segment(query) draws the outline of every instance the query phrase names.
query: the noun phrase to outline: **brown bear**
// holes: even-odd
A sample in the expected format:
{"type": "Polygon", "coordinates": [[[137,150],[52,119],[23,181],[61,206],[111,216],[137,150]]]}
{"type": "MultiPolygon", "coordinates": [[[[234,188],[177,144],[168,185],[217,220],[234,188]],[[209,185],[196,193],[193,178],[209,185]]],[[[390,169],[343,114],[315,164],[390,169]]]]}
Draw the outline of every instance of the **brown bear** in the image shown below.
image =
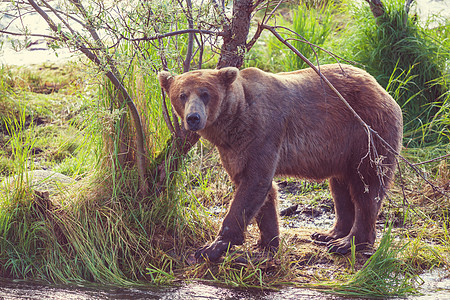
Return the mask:
{"type": "MultiPolygon", "coordinates": [[[[175,76],[162,70],[159,75],[160,84],[167,93],[176,112],[181,119],[186,129],[195,131],[218,148],[222,163],[236,187],[235,195],[216,239],[196,252],[196,257],[215,261],[232,245],[242,244],[247,225],[255,218],[260,230],[259,247],[278,248],[279,234],[276,185],[272,182],[275,175],[291,176],[320,181],[328,178],[336,212],[334,228],[325,233],[314,233],[311,238],[328,245],[330,252],[347,253],[354,238],[357,251],[372,246],[376,235],[375,225],[380,205],[392,180],[396,164],[396,155],[376,137],[372,146],[366,129],[336,95],[312,69],[273,74],[254,68],[240,70],[230,67],[217,70],[198,70],[175,76]]],[[[339,64],[321,65],[320,70],[343,96],[362,119],[384,139],[395,151],[399,152],[402,140],[402,111],[391,96],[367,72],[352,66],[339,64]]]]}

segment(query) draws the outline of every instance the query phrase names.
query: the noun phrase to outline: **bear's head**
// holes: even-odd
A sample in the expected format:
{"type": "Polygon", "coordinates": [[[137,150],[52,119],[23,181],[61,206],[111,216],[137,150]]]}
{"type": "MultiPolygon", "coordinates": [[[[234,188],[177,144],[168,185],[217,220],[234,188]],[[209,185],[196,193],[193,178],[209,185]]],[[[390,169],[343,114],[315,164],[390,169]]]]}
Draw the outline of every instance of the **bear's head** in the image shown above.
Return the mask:
{"type": "Polygon", "coordinates": [[[173,77],[170,72],[162,71],[157,75],[161,86],[168,95],[177,114],[181,118],[185,128],[192,131],[199,131],[214,123],[220,113],[220,109],[229,87],[237,78],[239,70],[233,67],[229,67],[218,70],[201,70],[193,71],[179,75],[173,77]]]}

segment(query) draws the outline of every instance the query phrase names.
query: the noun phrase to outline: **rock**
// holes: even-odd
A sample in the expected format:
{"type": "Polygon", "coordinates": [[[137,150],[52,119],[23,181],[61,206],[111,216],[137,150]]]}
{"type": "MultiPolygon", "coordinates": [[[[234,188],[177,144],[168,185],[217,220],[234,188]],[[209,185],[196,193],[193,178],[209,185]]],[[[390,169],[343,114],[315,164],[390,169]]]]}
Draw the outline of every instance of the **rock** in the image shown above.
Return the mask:
{"type": "MultiPolygon", "coordinates": [[[[66,187],[71,184],[75,183],[75,180],[65,175],[53,171],[45,170],[35,170],[27,172],[23,175],[23,181],[28,181],[28,185],[34,190],[40,192],[47,192],[51,195],[57,194],[66,187]]],[[[0,184],[0,192],[7,192],[15,187],[15,182],[18,178],[18,175],[4,179],[0,184]]]]}

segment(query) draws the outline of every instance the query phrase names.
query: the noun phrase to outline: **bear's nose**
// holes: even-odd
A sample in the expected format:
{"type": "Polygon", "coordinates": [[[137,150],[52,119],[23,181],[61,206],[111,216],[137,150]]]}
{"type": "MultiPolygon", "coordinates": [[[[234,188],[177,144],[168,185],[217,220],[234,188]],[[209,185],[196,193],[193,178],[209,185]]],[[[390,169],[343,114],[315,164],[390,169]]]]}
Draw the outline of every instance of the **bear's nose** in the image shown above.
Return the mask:
{"type": "Polygon", "coordinates": [[[201,117],[200,116],[198,113],[190,113],[186,118],[187,123],[189,127],[189,130],[194,131],[198,130],[200,122],[201,117]]]}

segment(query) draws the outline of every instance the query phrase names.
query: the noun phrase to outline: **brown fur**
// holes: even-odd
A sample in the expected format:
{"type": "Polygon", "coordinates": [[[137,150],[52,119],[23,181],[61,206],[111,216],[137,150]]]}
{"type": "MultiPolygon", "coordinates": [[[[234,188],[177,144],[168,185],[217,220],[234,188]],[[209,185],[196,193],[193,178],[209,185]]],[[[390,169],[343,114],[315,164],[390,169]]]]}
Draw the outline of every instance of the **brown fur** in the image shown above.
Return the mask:
{"type": "MultiPolygon", "coordinates": [[[[335,204],[336,220],[333,229],[326,233],[315,233],[313,239],[327,244],[332,252],[346,253],[350,249],[351,241],[354,237],[358,250],[373,245],[375,238],[375,224],[381,202],[392,179],[396,164],[395,156],[375,138],[376,151],[381,159],[382,175],[375,168],[373,148],[369,150],[368,136],[365,129],[332,91],[325,84],[312,69],[276,74],[267,73],[255,68],[250,68],[239,71],[235,68],[226,68],[219,70],[204,70],[194,71],[173,77],[168,72],[160,72],[159,77],[161,85],[168,94],[175,109],[187,129],[194,130],[217,146],[224,166],[236,186],[235,196],[215,241],[199,250],[197,256],[208,257],[211,261],[219,258],[229,245],[243,243],[246,226],[255,217],[261,233],[260,246],[277,248],[279,241],[278,216],[276,208],[277,190],[272,181],[275,175],[293,176],[314,180],[328,179],[335,204]]],[[[338,90],[365,122],[395,149],[400,151],[402,136],[402,116],[401,109],[388,93],[365,71],[351,66],[334,64],[321,66],[320,70],[338,90]]]]}

